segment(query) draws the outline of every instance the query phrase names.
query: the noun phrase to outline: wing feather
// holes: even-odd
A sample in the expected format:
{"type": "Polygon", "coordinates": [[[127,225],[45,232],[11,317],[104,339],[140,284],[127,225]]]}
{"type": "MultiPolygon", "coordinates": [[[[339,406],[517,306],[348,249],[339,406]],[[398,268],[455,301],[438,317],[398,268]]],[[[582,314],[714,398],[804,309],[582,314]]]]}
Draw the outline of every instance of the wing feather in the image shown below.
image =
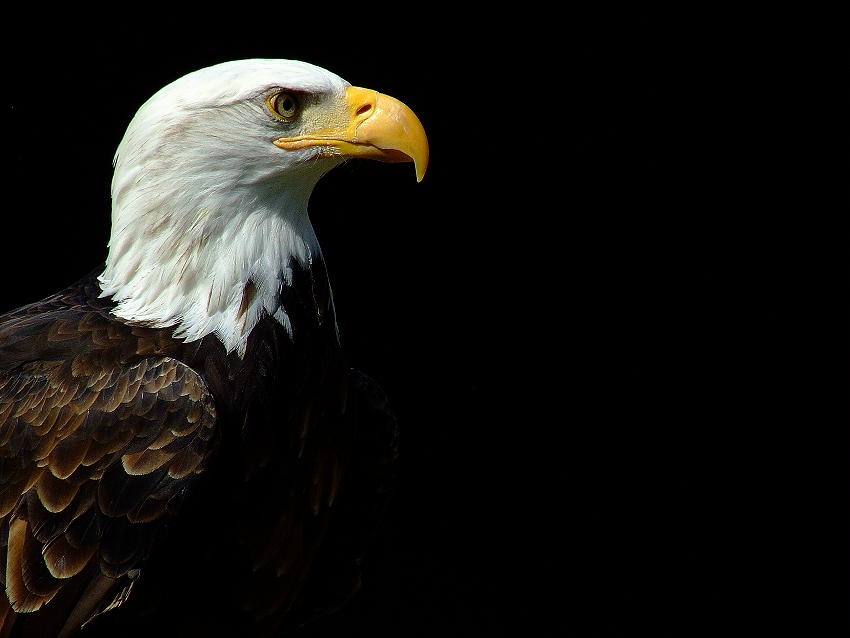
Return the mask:
{"type": "Polygon", "coordinates": [[[17,518],[9,525],[5,575],[6,579],[6,594],[13,610],[20,613],[34,611],[40,608],[46,601],[26,587],[23,577],[24,544],[27,533],[27,522],[17,518]]]}
{"type": "MultiPolygon", "coordinates": [[[[187,366],[167,356],[150,356],[126,362],[104,347],[56,360],[31,361],[0,373],[0,538],[4,538],[0,569],[12,612],[21,613],[50,609],[49,603],[67,583],[76,578],[127,586],[122,579],[150,553],[157,531],[174,509],[168,503],[179,501],[213,450],[215,405],[202,379],[187,366]]],[[[48,342],[67,344],[80,339],[80,326],[95,327],[96,319],[87,313],[82,320],[58,319],[46,332],[48,342]]],[[[94,345],[115,346],[114,339],[127,337],[127,330],[109,328],[90,331],[94,345]]],[[[7,612],[0,631],[14,622],[14,613],[7,612]]],[[[103,606],[112,600],[109,587],[103,591],[103,606]]],[[[63,610],[67,617],[78,617],[72,608],[63,610]]],[[[67,621],[58,617],[58,628],[67,621]]]]}

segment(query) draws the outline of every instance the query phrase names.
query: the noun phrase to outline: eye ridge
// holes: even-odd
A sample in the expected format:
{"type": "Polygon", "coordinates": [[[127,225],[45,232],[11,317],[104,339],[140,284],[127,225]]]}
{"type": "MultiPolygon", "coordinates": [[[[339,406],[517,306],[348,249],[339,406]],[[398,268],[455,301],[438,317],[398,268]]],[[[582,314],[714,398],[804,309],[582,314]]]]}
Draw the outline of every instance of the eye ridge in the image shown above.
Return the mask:
{"type": "Polygon", "coordinates": [[[286,91],[278,91],[267,98],[267,104],[271,111],[277,116],[285,120],[293,120],[299,111],[299,103],[295,95],[286,91]]]}

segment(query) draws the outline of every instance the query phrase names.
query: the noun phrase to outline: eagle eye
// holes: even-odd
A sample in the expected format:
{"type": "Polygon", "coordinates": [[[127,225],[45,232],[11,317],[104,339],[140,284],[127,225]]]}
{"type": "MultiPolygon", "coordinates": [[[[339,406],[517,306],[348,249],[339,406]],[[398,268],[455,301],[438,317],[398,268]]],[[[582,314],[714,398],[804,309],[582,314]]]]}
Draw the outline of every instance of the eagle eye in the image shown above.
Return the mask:
{"type": "Polygon", "coordinates": [[[297,98],[291,93],[283,91],[278,91],[267,98],[266,103],[273,114],[287,121],[294,119],[298,112],[299,108],[299,104],[297,98]]]}

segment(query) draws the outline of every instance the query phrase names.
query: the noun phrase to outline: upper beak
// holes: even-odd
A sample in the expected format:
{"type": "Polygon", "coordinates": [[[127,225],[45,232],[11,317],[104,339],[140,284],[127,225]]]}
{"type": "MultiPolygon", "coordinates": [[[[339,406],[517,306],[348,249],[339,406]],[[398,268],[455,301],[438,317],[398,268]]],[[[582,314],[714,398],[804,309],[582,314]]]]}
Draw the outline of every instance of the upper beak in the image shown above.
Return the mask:
{"type": "Polygon", "coordinates": [[[388,162],[399,162],[414,161],[417,181],[422,181],[427,168],[429,152],[427,137],[420,121],[411,109],[395,98],[367,89],[352,86],[347,88],[344,97],[344,113],[341,121],[307,134],[274,140],[275,145],[284,149],[291,150],[313,146],[325,146],[335,149],[335,153],[351,157],[358,157],[388,162]]]}

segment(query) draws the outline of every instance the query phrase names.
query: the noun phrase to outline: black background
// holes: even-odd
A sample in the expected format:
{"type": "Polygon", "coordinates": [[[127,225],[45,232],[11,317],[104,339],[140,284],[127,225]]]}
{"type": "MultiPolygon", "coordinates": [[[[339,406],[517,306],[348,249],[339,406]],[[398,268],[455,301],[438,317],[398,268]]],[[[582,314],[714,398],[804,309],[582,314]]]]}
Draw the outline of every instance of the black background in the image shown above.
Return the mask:
{"type": "Polygon", "coordinates": [[[392,28],[307,20],[209,28],[169,22],[83,34],[40,23],[24,27],[9,51],[2,120],[6,165],[1,266],[4,303],[10,308],[42,297],[93,269],[106,256],[112,154],[136,108],[156,90],[187,72],[228,59],[274,57],[303,59],[325,67],[354,83],[393,95],[414,108],[430,137],[431,163],[424,181],[416,185],[412,166],[353,161],[326,176],[309,205],[330,269],[343,341],[352,362],[384,385],[402,422],[403,482],[378,540],[364,592],[343,611],[307,631],[306,636],[499,636],[728,634],[730,618],[750,611],[749,630],[765,622],[758,603],[766,580],[783,580],[800,560],[777,548],[794,516],[761,525],[775,502],[808,502],[795,480],[801,460],[777,454],[776,441],[797,443],[775,417],[792,407],[781,398],[780,370],[796,353],[787,336],[787,318],[810,294],[797,266],[809,241],[781,209],[763,202],[763,153],[773,150],[764,111],[750,99],[764,88],[765,58],[732,54],[729,31],[714,33],[694,47],[698,20],[646,14],[573,19],[542,29],[551,16],[538,15],[530,22],[504,17],[494,24],[452,16],[402,20],[392,28]]]}

